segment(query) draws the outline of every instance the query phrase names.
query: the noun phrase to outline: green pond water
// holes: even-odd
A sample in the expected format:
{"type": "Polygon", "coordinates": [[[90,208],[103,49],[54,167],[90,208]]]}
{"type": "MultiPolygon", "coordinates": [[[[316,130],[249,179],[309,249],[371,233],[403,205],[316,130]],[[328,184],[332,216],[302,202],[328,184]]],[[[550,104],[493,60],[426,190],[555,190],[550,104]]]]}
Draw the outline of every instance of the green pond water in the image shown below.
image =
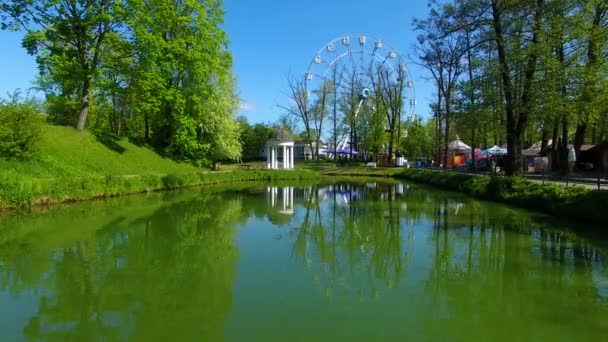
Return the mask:
{"type": "Polygon", "coordinates": [[[599,233],[576,234],[572,227],[544,216],[410,184],[363,181],[355,183],[251,185],[139,196],[56,207],[32,213],[11,213],[0,216],[0,340],[117,341],[403,341],[596,341],[608,339],[608,240],[599,233]]]}

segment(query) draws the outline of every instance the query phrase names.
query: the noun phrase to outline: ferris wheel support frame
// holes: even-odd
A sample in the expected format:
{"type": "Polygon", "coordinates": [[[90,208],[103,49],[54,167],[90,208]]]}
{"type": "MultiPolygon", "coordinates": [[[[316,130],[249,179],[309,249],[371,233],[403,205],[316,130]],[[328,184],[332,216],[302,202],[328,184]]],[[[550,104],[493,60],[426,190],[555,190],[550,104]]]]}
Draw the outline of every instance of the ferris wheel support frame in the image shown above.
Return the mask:
{"type": "MultiPolygon", "coordinates": [[[[367,55],[370,58],[368,70],[360,69],[372,73],[372,67],[375,61],[380,63],[376,68],[382,68],[386,67],[390,70],[389,77],[395,77],[394,74],[398,72],[397,80],[403,84],[403,79],[398,78],[403,77],[407,78],[405,85],[411,96],[401,96],[408,99],[410,112],[406,122],[409,122],[413,118],[416,101],[414,84],[404,59],[392,46],[375,37],[362,34],[349,34],[331,40],[318,50],[315,56],[310,62],[306,73],[304,77],[304,89],[307,99],[309,96],[309,82],[312,82],[314,78],[320,79],[324,82],[328,80],[327,75],[330,70],[336,70],[336,64],[341,63],[344,68],[348,69],[345,65],[345,57],[349,56],[351,67],[356,71],[353,55],[360,55],[361,63],[367,55]],[[326,66],[322,73],[318,73],[312,72],[313,66],[322,64],[326,66]],[[374,50],[364,49],[368,38],[374,39],[374,50]],[[338,54],[336,46],[341,43],[347,50],[338,54]],[[321,56],[325,51],[332,55],[332,59],[323,59],[321,56]],[[359,43],[359,49],[352,49],[351,40],[359,43]],[[388,51],[385,57],[377,52],[386,47],[388,51]],[[398,65],[396,69],[389,61],[396,58],[398,65]]],[[[359,101],[354,112],[355,119],[360,111],[364,102],[372,93],[370,89],[364,87],[361,92],[359,97],[359,101]],[[367,96],[362,97],[364,90],[367,96]]],[[[343,122],[343,126],[348,126],[348,131],[352,131],[353,128],[343,122]]],[[[352,145],[348,137],[344,144],[352,145]]],[[[401,122],[401,116],[403,112],[399,112],[399,125],[401,122]]],[[[352,90],[344,93],[352,94],[352,90]]],[[[339,93],[336,86],[335,92],[339,93]]],[[[350,132],[346,136],[351,136],[350,132]]],[[[338,145],[333,147],[337,149],[338,145]]],[[[400,137],[397,137],[398,142],[400,137]]]]}

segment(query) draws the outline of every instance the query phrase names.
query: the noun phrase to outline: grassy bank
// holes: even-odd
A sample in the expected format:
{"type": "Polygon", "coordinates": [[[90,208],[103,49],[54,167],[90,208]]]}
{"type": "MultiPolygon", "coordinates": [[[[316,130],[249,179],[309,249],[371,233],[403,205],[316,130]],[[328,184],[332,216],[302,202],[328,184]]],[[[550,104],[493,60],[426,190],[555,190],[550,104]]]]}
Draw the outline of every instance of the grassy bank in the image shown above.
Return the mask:
{"type": "Polygon", "coordinates": [[[54,203],[67,202],[137,193],[166,190],[222,183],[246,181],[265,181],[310,179],[320,177],[316,172],[305,170],[297,171],[248,171],[226,172],[196,172],[186,173],[130,175],[110,176],[64,177],[47,179],[27,178],[18,176],[0,181],[0,208],[30,207],[37,205],[46,205],[54,203]]]}
{"type": "Polygon", "coordinates": [[[319,177],[315,172],[305,170],[291,171],[261,171],[213,172],[163,158],[147,147],[134,144],[126,140],[120,140],[107,136],[99,136],[88,132],[82,133],[67,127],[45,126],[42,140],[38,145],[35,157],[26,161],[8,160],[0,159],[0,208],[30,207],[30,206],[114,196],[126,194],[174,189],[178,188],[239,181],[293,180],[319,177]]]}
{"type": "Polygon", "coordinates": [[[335,176],[360,176],[391,177],[410,180],[464,193],[478,198],[500,202],[547,213],[561,217],[608,225],[608,215],[604,212],[608,207],[608,191],[602,190],[590,190],[586,188],[575,186],[565,187],[553,184],[541,184],[515,177],[486,177],[476,176],[459,173],[446,173],[424,170],[390,168],[384,169],[347,168],[327,170],[324,174],[335,176]]]}
{"type": "Polygon", "coordinates": [[[178,163],[170,159],[162,157],[149,148],[132,143],[125,139],[118,139],[105,135],[98,135],[88,132],[81,132],[69,127],[52,126],[44,125],[41,140],[36,144],[35,157],[25,161],[0,159],[0,177],[4,178],[17,174],[25,177],[38,178],[72,177],[77,176],[83,177],[113,175],[152,174],[162,174],[204,171],[188,164],[178,163]]]}

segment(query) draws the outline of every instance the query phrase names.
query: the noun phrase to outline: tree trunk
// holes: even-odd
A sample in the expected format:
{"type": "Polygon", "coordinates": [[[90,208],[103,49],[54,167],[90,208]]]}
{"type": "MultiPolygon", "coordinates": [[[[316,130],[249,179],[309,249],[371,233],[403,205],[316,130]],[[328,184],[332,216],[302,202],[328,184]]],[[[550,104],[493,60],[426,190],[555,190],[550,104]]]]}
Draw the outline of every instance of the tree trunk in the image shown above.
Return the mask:
{"type": "MultiPolygon", "coordinates": [[[[470,33],[467,29],[466,33],[467,55],[468,72],[469,76],[470,87],[469,96],[470,106],[469,115],[473,117],[476,112],[475,103],[475,95],[473,87],[473,76],[472,63],[471,50],[470,37],[470,33]]],[[[476,121],[474,117],[474,119],[469,121],[472,127],[471,130],[471,151],[472,168],[474,172],[476,171],[475,148],[475,127],[476,121]]]]}
{"type": "Polygon", "coordinates": [[[448,159],[448,150],[449,140],[450,124],[451,108],[450,103],[451,97],[450,90],[449,88],[445,95],[444,93],[445,103],[445,129],[444,144],[443,149],[444,147],[443,164],[444,168],[447,167],[448,159]]]}
{"type": "Polygon", "coordinates": [[[475,147],[475,128],[472,128],[471,131],[472,136],[471,139],[471,147],[472,153],[471,151],[472,168],[475,173],[476,171],[475,147]]]}
{"type": "Polygon", "coordinates": [[[551,156],[551,169],[555,171],[559,168],[558,157],[557,143],[559,127],[559,122],[556,118],[553,123],[552,139],[551,156]]]}
{"type": "Polygon", "coordinates": [[[79,118],[77,124],[77,130],[84,131],[89,110],[89,106],[90,88],[91,85],[89,76],[87,75],[83,82],[81,96],[81,108],[79,114],[79,118]]]}
{"type": "Polygon", "coordinates": [[[588,126],[587,122],[582,122],[577,125],[577,126],[575,134],[574,143],[574,148],[576,153],[577,159],[578,160],[580,156],[580,153],[581,147],[584,143],[586,133],[588,126]]]}
{"type": "Polygon", "coordinates": [[[441,83],[440,85],[441,80],[439,80],[438,83],[438,93],[437,106],[436,125],[437,123],[436,142],[437,152],[436,159],[437,163],[441,163],[441,160],[443,159],[442,155],[441,140],[442,117],[441,112],[442,97],[441,90],[441,83]]]}
{"type": "Polygon", "coordinates": [[[544,125],[542,130],[541,145],[541,151],[544,151],[548,145],[548,130],[546,126],[547,125],[544,125]]]}
{"type": "Polygon", "coordinates": [[[145,134],[144,138],[146,143],[150,143],[150,133],[149,116],[147,112],[144,116],[145,132],[145,134]]]}
{"type": "Polygon", "coordinates": [[[498,5],[497,0],[492,0],[492,13],[493,25],[498,53],[501,78],[503,82],[505,101],[505,107],[507,115],[507,136],[508,152],[506,160],[505,171],[507,176],[517,175],[521,169],[521,151],[523,134],[527,126],[529,117],[532,97],[531,90],[534,77],[536,70],[538,54],[537,45],[542,22],[544,5],[544,0],[536,0],[536,5],[532,33],[530,52],[526,64],[524,72],[523,85],[521,100],[517,101],[513,87],[513,81],[511,78],[506,52],[506,45],[504,40],[502,22],[501,16],[502,12],[498,5]],[[520,102],[520,106],[515,106],[516,102],[520,102]]]}
{"type": "Polygon", "coordinates": [[[391,132],[390,137],[389,143],[388,156],[388,165],[392,165],[392,161],[393,145],[393,136],[391,132]]]}
{"type": "Polygon", "coordinates": [[[568,115],[564,110],[562,121],[562,133],[560,151],[559,150],[560,169],[564,172],[568,172],[568,126],[569,124],[568,119],[568,115]]]}
{"type": "MultiPolygon", "coordinates": [[[[576,130],[574,141],[574,147],[578,161],[580,157],[580,151],[581,147],[584,143],[585,137],[589,122],[589,106],[592,105],[594,98],[598,96],[596,86],[595,76],[586,81],[583,91],[583,104],[581,113],[579,113],[579,119],[576,130]]],[[[598,59],[597,32],[601,32],[602,28],[602,19],[606,13],[606,8],[596,4],[593,20],[589,34],[587,53],[587,66],[586,64],[587,73],[594,74],[597,72],[596,67],[598,63],[598,59]]]]}

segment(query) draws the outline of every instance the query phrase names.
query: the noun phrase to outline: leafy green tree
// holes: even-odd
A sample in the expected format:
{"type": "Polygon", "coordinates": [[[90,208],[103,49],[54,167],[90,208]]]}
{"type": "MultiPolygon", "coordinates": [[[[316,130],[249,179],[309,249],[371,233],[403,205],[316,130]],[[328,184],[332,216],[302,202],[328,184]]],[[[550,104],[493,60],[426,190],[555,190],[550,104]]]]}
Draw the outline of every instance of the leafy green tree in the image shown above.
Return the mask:
{"type": "Polygon", "coordinates": [[[258,123],[252,126],[247,121],[245,117],[239,117],[237,120],[240,126],[241,136],[241,142],[243,147],[242,158],[245,161],[251,161],[260,160],[260,156],[266,143],[272,134],[273,128],[267,125],[258,123]]]}
{"type": "Polygon", "coordinates": [[[453,29],[441,10],[445,11],[450,5],[437,8],[433,7],[428,18],[424,20],[414,20],[414,28],[419,33],[417,37],[416,53],[419,60],[419,64],[428,70],[437,84],[439,97],[439,104],[437,113],[442,115],[438,119],[443,121],[443,165],[447,165],[448,159],[448,144],[450,137],[450,127],[452,123],[456,88],[463,70],[463,60],[466,50],[466,42],[460,32],[453,33],[453,29]]]}
{"type": "Polygon", "coordinates": [[[141,96],[141,104],[136,112],[144,119],[144,139],[174,158],[189,161],[199,165],[209,165],[214,161],[240,158],[239,127],[233,117],[239,103],[235,92],[231,53],[227,49],[227,35],[221,28],[224,14],[221,1],[191,2],[177,2],[165,0],[144,1],[140,0],[130,0],[127,7],[130,14],[127,21],[133,33],[133,45],[138,64],[134,79],[135,92],[141,96]]]}
{"type": "Polygon", "coordinates": [[[14,92],[9,100],[0,100],[0,139],[0,157],[11,159],[23,159],[31,157],[35,154],[35,146],[39,142],[42,131],[42,127],[43,117],[39,103],[33,99],[26,99],[20,102],[19,92],[14,92]]]}
{"type": "Polygon", "coordinates": [[[582,37],[581,37],[585,47],[583,51],[583,66],[579,69],[580,81],[580,88],[576,131],[574,139],[574,147],[578,155],[583,144],[589,127],[595,124],[600,114],[599,108],[605,107],[605,103],[602,103],[602,85],[606,85],[606,49],[605,47],[608,42],[608,2],[599,0],[588,0],[579,2],[580,10],[578,14],[582,19],[581,23],[582,37]]]}
{"type": "Polygon", "coordinates": [[[425,124],[420,117],[415,117],[412,121],[402,128],[407,132],[407,136],[402,139],[399,148],[404,152],[407,159],[414,160],[419,157],[426,157],[432,155],[433,151],[432,146],[432,134],[434,130],[433,127],[434,123],[430,121],[425,124]]]}
{"type": "Polygon", "coordinates": [[[35,56],[42,74],[52,85],[52,94],[59,96],[67,95],[68,99],[78,97],[78,112],[76,126],[79,130],[84,130],[89,112],[93,88],[93,81],[99,70],[101,62],[101,52],[109,36],[115,33],[120,21],[123,3],[119,1],[103,0],[94,1],[72,0],[64,1],[42,0],[8,0],[1,3],[2,28],[28,29],[22,43],[30,55],[35,56]]]}

